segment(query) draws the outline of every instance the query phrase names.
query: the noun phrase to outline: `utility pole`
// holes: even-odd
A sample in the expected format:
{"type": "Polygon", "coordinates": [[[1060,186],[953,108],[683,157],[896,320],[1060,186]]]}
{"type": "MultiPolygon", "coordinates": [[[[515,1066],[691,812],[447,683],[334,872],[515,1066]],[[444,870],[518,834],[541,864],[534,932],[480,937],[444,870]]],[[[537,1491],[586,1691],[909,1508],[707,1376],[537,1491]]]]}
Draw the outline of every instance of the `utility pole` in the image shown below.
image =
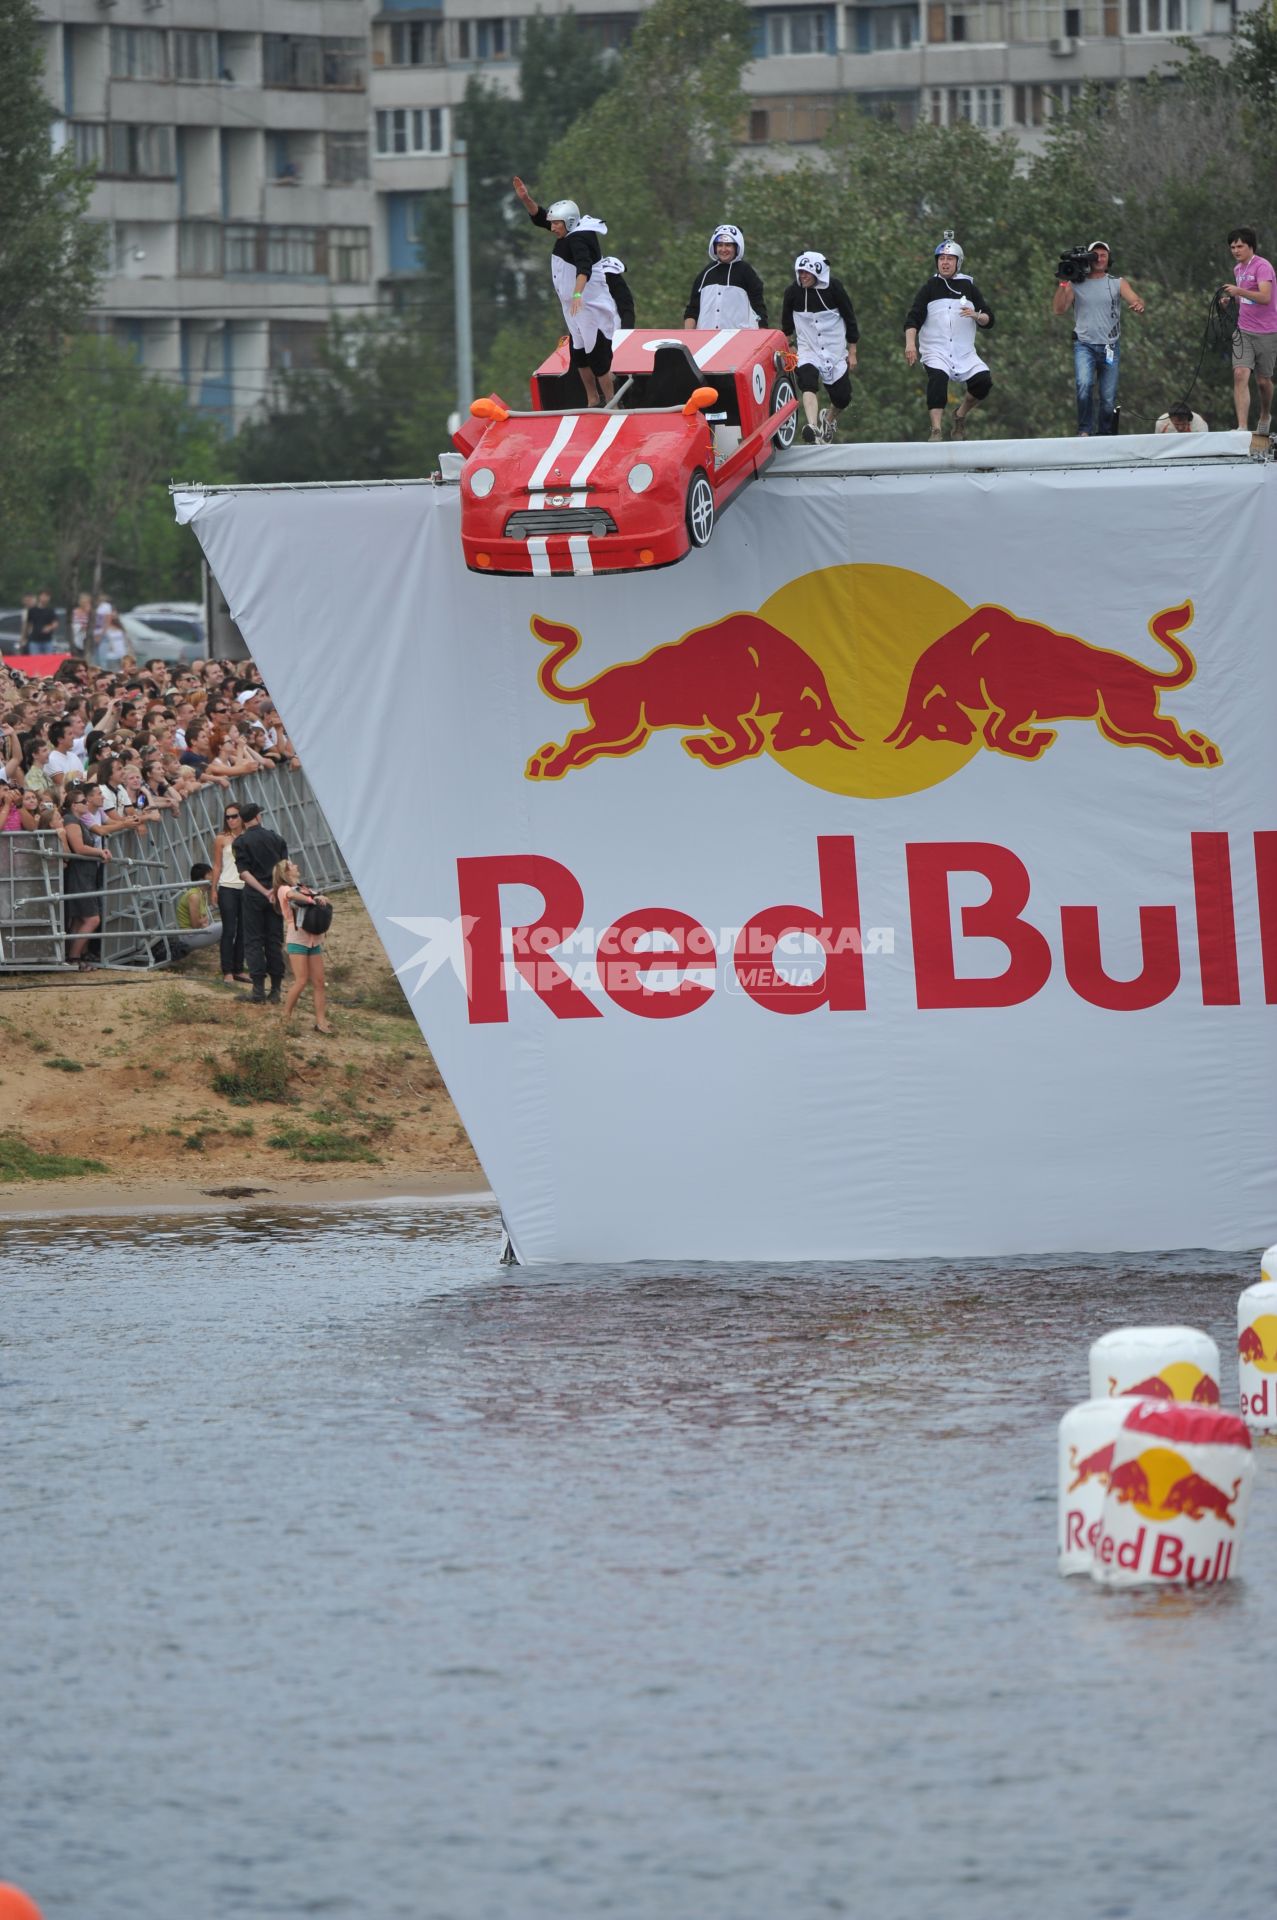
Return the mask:
{"type": "Polygon", "coordinates": [[[474,396],[472,352],[468,177],[466,141],[454,140],[452,151],[451,196],[453,223],[454,320],[456,340],[457,409],[463,420],[467,417],[470,403],[474,396]]]}

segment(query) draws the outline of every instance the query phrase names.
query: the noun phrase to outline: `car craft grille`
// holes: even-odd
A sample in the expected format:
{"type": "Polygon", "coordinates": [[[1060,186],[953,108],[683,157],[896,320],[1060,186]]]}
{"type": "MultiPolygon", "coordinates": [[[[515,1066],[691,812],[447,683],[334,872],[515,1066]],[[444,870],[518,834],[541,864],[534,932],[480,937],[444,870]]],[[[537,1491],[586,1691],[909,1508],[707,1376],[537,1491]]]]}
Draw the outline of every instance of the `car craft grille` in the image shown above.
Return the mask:
{"type": "Polygon", "coordinates": [[[582,535],[596,538],[616,532],[616,524],[611,514],[603,508],[586,506],[577,508],[548,508],[517,511],[510,516],[504,528],[506,538],[527,539],[557,535],[582,535]]]}

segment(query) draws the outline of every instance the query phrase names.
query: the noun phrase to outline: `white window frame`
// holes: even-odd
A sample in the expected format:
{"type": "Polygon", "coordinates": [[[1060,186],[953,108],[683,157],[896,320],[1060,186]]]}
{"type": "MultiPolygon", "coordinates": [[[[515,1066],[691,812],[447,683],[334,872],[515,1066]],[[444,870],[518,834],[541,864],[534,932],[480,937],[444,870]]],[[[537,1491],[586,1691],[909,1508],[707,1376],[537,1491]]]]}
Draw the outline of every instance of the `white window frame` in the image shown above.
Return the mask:
{"type": "Polygon", "coordinates": [[[109,61],[111,78],[154,82],[167,81],[170,77],[168,33],[165,28],[112,25],[109,30],[109,61]]]}
{"type": "Polygon", "coordinates": [[[375,116],[376,157],[389,160],[416,157],[435,157],[447,154],[449,144],[448,107],[398,108],[377,110],[375,116]]]}
{"type": "Polygon", "coordinates": [[[221,72],[217,31],[205,29],[173,29],[172,70],[175,81],[182,84],[207,84],[218,80],[221,72]]]}

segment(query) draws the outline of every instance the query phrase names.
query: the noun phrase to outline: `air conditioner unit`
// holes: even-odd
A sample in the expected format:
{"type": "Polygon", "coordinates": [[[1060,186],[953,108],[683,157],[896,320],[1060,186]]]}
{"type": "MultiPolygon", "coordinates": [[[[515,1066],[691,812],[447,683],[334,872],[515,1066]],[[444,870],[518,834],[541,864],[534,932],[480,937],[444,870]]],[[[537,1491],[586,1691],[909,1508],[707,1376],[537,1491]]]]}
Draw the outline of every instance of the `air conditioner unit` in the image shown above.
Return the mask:
{"type": "Polygon", "coordinates": [[[1073,37],[1065,35],[1052,38],[1049,42],[1049,52],[1054,56],[1061,57],[1070,55],[1075,51],[1077,43],[1073,37]]]}

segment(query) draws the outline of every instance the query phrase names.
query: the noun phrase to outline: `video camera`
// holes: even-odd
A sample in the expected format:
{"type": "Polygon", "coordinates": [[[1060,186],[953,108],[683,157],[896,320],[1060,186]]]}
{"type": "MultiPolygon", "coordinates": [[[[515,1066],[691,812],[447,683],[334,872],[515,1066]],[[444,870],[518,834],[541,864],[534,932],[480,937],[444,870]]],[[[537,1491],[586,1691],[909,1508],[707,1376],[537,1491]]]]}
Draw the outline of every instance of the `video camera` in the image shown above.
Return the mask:
{"type": "Polygon", "coordinates": [[[1068,281],[1077,284],[1089,278],[1094,264],[1090,250],[1084,246],[1075,246],[1062,253],[1056,268],[1056,279],[1060,282],[1068,281]]]}

